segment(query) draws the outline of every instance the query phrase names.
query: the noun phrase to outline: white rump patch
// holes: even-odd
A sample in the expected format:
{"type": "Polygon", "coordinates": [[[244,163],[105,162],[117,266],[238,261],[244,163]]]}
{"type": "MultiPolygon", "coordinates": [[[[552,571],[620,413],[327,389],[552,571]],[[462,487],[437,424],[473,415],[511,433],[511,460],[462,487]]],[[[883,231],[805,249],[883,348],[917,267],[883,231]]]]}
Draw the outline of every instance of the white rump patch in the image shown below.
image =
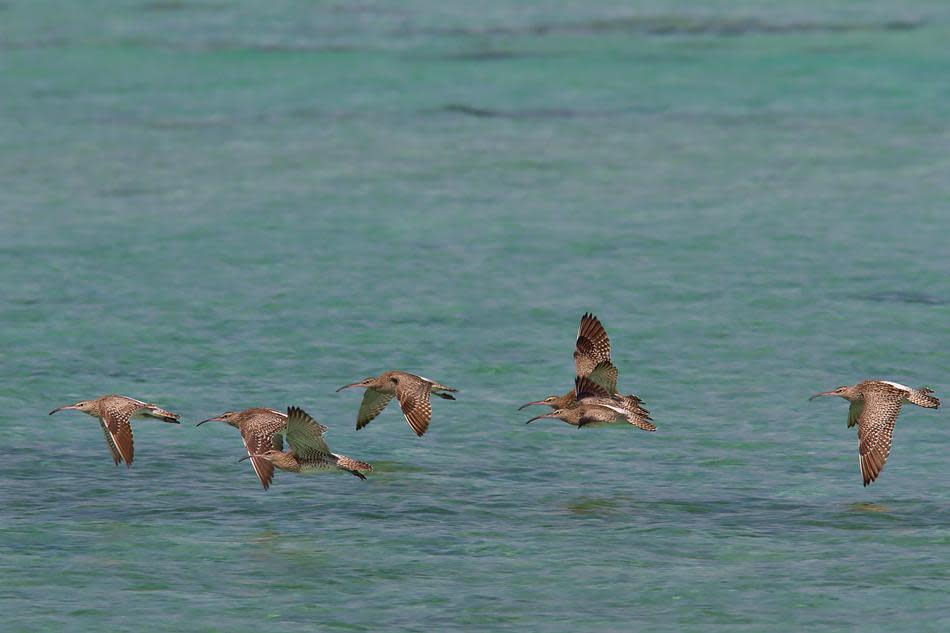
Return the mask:
{"type": "Polygon", "coordinates": [[[914,390],[905,385],[898,383],[890,381],[880,381],[890,385],[894,387],[908,392],[912,392],[914,390]]]}

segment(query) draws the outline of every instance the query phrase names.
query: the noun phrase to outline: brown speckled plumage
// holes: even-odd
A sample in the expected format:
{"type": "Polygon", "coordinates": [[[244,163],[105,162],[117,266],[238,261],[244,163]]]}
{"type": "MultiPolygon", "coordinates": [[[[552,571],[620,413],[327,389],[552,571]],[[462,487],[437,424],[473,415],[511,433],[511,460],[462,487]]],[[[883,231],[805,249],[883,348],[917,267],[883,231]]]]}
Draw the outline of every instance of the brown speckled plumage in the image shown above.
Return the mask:
{"type": "Polygon", "coordinates": [[[258,456],[269,450],[283,450],[282,435],[286,432],[287,422],[287,415],[274,409],[262,408],[250,408],[239,412],[230,412],[202,421],[198,425],[211,421],[220,421],[238,429],[240,433],[253,467],[264,489],[268,489],[272,481],[274,468],[271,462],[258,456]]]}
{"type": "Polygon", "coordinates": [[[575,390],[579,397],[571,407],[554,410],[550,413],[533,418],[526,423],[543,418],[555,418],[577,427],[596,427],[617,424],[629,424],[647,431],[656,431],[656,426],[651,422],[648,412],[639,407],[633,408],[627,406],[623,396],[609,396],[603,387],[595,383],[585,376],[577,376],[575,390]]]}
{"type": "Polygon", "coordinates": [[[815,394],[811,399],[823,396],[839,396],[849,401],[848,427],[857,426],[859,449],[859,465],[865,486],[876,480],[883,469],[890,452],[894,427],[902,406],[906,402],[927,408],[939,408],[940,400],[932,395],[933,391],[927,388],[912,388],[894,382],[877,380],[867,380],[852,386],[842,386],[832,391],[815,394]]]}
{"type": "Polygon", "coordinates": [[[610,356],[611,350],[609,337],[601,323],[594,314],[586,313],[581,318],[576,339],[574,355],[576,375],[583,376],[590,375],[597,365],[605,361],[609,364],[611,360],[610,356]]]}
{"type": "Polygon", "coordinates": [[[303,473],[336,470],[346,471],[364,480],[365,478],[361,471],[372,471],[372,465],[349,457],[331,452],[323,437],[328,428],[320,424],[299,407],[289,407],[287,414],[287,440],[291,450],[284,452],[272,448],[250,457],[264,459],[277,468],[291,472],[303,473]]]}
{"type": "Polygon", "coordinates": [[[115,466],[123,462],[130,468],[134,459],[134,447],[131,420],[137,417],[148,417],[171,423],[179,423],[180,416],[152,404],[128,397],[117,395],[105,395],[96,399],[80,401],[72,405],[60,407],[51,411],[50,415],[62,410],[78,410],[98,418],[115,466]]]}
{"type": "MultiPolygon", "coordinates": [[[[632,413],[636,418],[644,423],[643,429],[656,430],[650,421],[649,413],[642,405],[641,398],[632,394],[624,395],[617,393],[618,371],[611,361],[611,348],[610,341],[605,329],[597,317],[586,312],[581,319],[577,335],[574,354],[576,378],[585,378],[601,388],[595,395],[612,398],[612,404],[632,413]]],[[[578,403],[576,388],[561,396],[554,395],[522,405],[519,410],[531,405],[546,405],[555,410],[569,410],[578,403]]]]}
{"type": "Polygon", "coordinates": [[[453,396],[445,392],[456,392],[457,390],[420,376],[400,371],[387,371],[377,377],[369,377],[359,382],[340,387],[337,391],[353,387],[366,387],[357,418],[356,429],[361,429],[378,416],[394,396],[398,399],[405,418],[415,433],[421,437],[427,431],[432,412],[430,400],[430,393],[445,399],[454,400],[453,396]]]}

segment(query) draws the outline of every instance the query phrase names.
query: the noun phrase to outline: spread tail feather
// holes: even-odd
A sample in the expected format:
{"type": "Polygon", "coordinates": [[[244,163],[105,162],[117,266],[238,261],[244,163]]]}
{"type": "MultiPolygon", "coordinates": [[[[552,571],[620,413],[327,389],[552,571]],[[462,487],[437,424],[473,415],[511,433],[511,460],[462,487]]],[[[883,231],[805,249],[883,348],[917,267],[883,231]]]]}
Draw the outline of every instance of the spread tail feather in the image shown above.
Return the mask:
{"type": "Polygon", "coordinates": [[[342,469],[346,470],[364,479],[365,478],[360,471],[372,472],[373,468],[372,465],[343,455],[337,455],[337,466],[342,469]]]}

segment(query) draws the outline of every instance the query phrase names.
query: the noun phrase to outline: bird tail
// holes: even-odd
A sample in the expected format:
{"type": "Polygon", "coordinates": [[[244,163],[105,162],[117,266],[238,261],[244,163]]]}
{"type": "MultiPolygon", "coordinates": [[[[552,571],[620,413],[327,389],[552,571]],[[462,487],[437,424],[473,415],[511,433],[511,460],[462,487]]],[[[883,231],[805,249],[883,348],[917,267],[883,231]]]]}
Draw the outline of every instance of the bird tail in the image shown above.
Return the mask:
{"type": "Polygon", "coordinates": [[[909,402],[921,407],[930,408],[939,408],[940,404],[940,400],[936,397],[928,394],[933,394],[933,390],[925,387],[921,387],[912,391],[908,398],[909,402]]]}
{"type": "Polygon", "coordinates": [[[441,392],[455,392],[459,391],[455,388],[450,387],[437,383],[433,383],[430,388],[431,393],[440,397],[444,399],[455,400],[454,397],[447,393],[438,393],[441,392]]]}
{"type": "Polygon", "coordinates": [[[648,410],[642,406],[642,400],[635,395],[631,394],[626,396],[618,395],[613,396],[613,399],[627,409],[634,412],[647,419],[652,419],[648,410]]]}
{"type": "Polygon", "coordinates": [[[361,478],[365,479],[365,478],[360,471],[371,472],[373,469],[372,465],[343,455],[337,455],[337,466],[342,469],[346,470],[361,478]]]}
{"type": "Polygon", "coordinates": [[[150,410],[143,415],[161,420],[165,422],[178,424],[181,416],[153,405],[150,405],[150,410]]]}

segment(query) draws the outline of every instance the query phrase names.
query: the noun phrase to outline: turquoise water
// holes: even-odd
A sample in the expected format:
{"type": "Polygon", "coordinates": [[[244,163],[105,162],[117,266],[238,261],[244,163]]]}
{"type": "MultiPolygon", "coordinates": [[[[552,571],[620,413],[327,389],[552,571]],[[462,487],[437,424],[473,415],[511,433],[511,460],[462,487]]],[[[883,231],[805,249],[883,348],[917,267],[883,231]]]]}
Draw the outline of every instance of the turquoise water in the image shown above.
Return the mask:
{"type": "Polygon", "coordinates": [[[950,437],[945,412],[907,407],[900,417],[889,463],[877,483],[863,489],[844,401],[806,401],[812,393],[874,376],[932,388],[948,399],[950,363],[950,8],[941,2],[476,2],[45,2],[0,2],[0,443],[0,629],[7,631],[257,631],[263,628],[339,631],[945,631],[950,629],[950,437]],[[581,313],[600,315],[612,339],[622,387],[643,397],[660,429],[653,434],[617,429],[579,431],[555,422],[523,423],[532,413],[515,407],[571,386],[573,335],[581,313]],[[270,492],[261,491],[233,428],[192,423],[231,408],[303,406],[326,425],[332,449],[377,464],[372,477],[277,475],[270,492]],[[391,367],[415,371],[461,389],[457,402],[436,400],[430,433],[418,440],[393,406],[359,434],[353,429],[360,395],[334,388],[391,367]],[[131,470],[113,468],[96,421],[75,412],[46,417],[51,408],[105,393],[128,393],[181,413],[188,424],[135,423],[136,461],[131,470]]]}

